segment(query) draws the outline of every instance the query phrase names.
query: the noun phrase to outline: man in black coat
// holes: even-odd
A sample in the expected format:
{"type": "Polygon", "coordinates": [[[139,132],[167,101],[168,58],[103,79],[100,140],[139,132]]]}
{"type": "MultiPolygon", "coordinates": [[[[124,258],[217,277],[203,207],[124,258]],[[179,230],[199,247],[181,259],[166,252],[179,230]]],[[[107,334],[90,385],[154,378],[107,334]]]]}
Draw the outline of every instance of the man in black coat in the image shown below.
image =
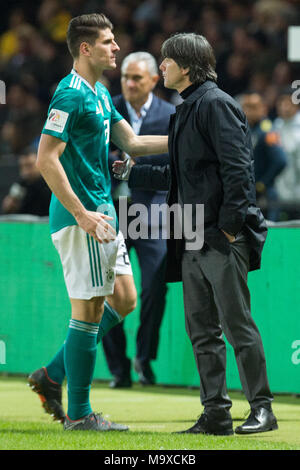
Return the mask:
{"type": "Polygon", "coordinates": [[[262,249],[267,235],[267,227],[263,216],[256,203],[253,154],[249,126],[244,113],[237,102],[218,88],[216,83],[215,60],[212,48],[204,37],[196,34],[177,34],[165,41],[162,48],[163,61],[160,66],[166,88],[177,89],[184,101],[176,108],[176,112],[171,118],[169,132],[170,164],[162,168],[149,165],[134,166],[131,170],[122,162],[115,163],[114,170],[119,178],[129,178],[129,187],[168,189],[168,205],[177,204],[184,210],[187,205],[192,205],[192,227],[197,230],[197,206],[204,203],[204,243],[201,249],[187,249],[188,240],[184,232],[181,240],[173,239],[174,227],[170,231],[168,243],[168,281],[183,281],[183,287],[186,327],[193,349],[200,377],[200,395],[204,411],[196,423],[184,432],[228,435],[233,433],[232,421],[230,410],[232,403],[226,390],[226,347],[222,336],[223,332],[234,349],[242,387],[252,411],[245,423],[235,429],[235,433],[246,434],[277,429],[277,422],[271,408],[272,396],[267,377],[265,356],[260,334],[250,312],[250,296],[247,284],[247,271],[259,269],[262,249]]]}

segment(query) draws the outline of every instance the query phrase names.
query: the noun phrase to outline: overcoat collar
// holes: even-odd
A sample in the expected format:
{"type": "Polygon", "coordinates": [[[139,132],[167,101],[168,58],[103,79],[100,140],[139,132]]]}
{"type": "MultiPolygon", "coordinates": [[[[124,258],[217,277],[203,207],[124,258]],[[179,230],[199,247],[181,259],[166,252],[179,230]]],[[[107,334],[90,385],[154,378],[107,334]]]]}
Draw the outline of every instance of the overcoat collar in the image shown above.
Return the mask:
{"type": "Polygon", "coordinates": [[[217,88],[217,84],[213,81],[207,80],[202,84],[186,98],[182,104],[186,104],[188,105],[192,104],[198,99],[204,95],[209,89],[217,88]]]}
{"type": "Polygon", "coordinates": [[[176,113],[171,116],[170,123],[170,130],[172,129],[173,144],[175,145],[176,140],[180,129],[185,123],[191,111],[191,105],[205,94],[209,90],[217,87],[216,83],[208,80],[202,84],[192,93],[180,104],[176,106],[176,113]]]}

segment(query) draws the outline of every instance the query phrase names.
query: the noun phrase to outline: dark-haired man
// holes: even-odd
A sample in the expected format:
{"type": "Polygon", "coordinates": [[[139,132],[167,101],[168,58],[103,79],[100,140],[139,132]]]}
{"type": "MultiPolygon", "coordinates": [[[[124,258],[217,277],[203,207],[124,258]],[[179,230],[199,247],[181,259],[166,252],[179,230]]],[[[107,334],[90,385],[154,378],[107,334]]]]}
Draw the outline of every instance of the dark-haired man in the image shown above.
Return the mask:
{"type": "MultiPolygon", "coordinates": [[[[251,406],[251,413],[245,423],[235,429],[237,433],[250,433],[267,431],[278,428],[271,408],[272,396],[268,383],[265,359],[261,337],[250,313],[250,298],[247,282],[248,271],[260,268],[261,252],[266,238],[267,228],[261,211],[256,207],[254,171],[250,131],[245,115],[236,101],[219,89],[216,83],[215,60],[212,48],[204,37],[196,34],[177,34],[165,41],[162,47],[163,60],[160,66],[166,87],[178,91],[184,101],[176,109],[176,114],[171,117],[169,136],[170,165],[162,168],[145,165],[133,166],[129,176],[129,187],[165,189],[169,190],[167,201],[169,205],[178,204],[184,209],[186,204],[192,205],[192,226],[195,231],[197,205],[204,204],[204,244],[202,249],[187,249],[187,240],[168,240],[169,281],[183,280],[183,287],[186,328],[192,344],[200,378],[200,395],[204,410],[199,420],[191,428],[182,432],[222,435],[233,434],[232,420],[230,410],[232,403],[226,390],[226,346],[222,336],[224,332],[234,349],[243,390],[251,406]]],[[[115,162],[114,171],[119,178],[128,177],[128,169],[123,162],[115,162]]]]}
{"type": "Polygon", "coordinates": [[[279,215],[278,206],[278,196],[275,185],[277,178],[282,172],[286,166],[287,162],[287,158],[280,141],[280,137],[278,133],[274,128],[271,121],[267,117],[267,107],[262,96],[255,92],[248,92],[241,95],[240,102],[245,113],[250,126],[252,139],[255,172],[256,186],[257,204],[261,207],[263,212],[268,220],[276,221],[279,215]]]}
{"type": "Polygon", "coordinates": [[[90,14],[73,18],[68,25],[67,42],[73,61],[73,70],[60,82],[50,103],[47,120],[43,129],[39,147],[37,164],[40,171],[53,193],[50,206],[50,228],[53,242],[61,258],[66,286],[71,303],[72,315],[65,343],[47,366],[34,372],[29,378],[30,385],[41,397],[45,410],[64,423],[64,430],[124,431],[129,427],[106,421],[101,415],[93,412],[89,399],[96,358],[97,343],[108,330],[135,308],[136,294],[130,266],[125,267],[122,263],[125,246],[122,234],[118,233],[117,220],[111,196],[111,186],[107,159],[110,140],[127,153],[134,156],[167,152],[167,136],[137,136],[129,125],[115,109],[108,91],[99,81],[104,70],[116,68],[116,54],[119,49],[114,37],[111,22],[102,14],[90,14]],[[61,404],[61,385],[66,373],[68,384],[68,411],[65,417],[61,404]]]}

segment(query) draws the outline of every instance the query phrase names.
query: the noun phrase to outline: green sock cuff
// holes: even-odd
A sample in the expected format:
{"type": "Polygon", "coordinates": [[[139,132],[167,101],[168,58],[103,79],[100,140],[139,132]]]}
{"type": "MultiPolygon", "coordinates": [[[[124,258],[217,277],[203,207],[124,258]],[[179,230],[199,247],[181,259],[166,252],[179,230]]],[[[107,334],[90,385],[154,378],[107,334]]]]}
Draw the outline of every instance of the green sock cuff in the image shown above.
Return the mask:
{"type": "Polygon", "coordinates": [[[97,323],[92,323],[79,320],[71,319],[69,325],[69,329],[71,329],[86,333],[91,334],[97,335],[98,333],[99,324],[97,323]]]}
{"type": "Polygon", "coordinates": [[[113,316],[115,316],[119,323],[125,319],[114,309],[113,308],[105,299],[104,304],[104,312],[106,308],[113,316]]]}

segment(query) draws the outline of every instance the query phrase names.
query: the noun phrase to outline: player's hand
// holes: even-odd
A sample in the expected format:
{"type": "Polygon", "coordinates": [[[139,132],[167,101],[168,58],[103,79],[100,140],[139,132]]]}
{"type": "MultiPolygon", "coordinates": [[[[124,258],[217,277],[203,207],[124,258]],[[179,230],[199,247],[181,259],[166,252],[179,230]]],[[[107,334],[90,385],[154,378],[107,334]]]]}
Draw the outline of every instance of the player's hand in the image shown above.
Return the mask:
{"type": "Polygon", "coordinates": [[[128,181],[130,174],[132,166],[131,162],[131,158],[127,158],[126,160],[122,161],[118,160],[113,163],[112,168],[114,176],[117,179],[125,181],[128,181]]]}
{"type": "Polygon", "coordinates": [[[79,226],[96,240],[100,243],[108,243],[111,241],[116,239],[116,232],[115,230],[108,221],[115,219],[105,214],[98,212],[89,211],[85,211],[85,212],[76,217],[77,222],[79,226]]]}

